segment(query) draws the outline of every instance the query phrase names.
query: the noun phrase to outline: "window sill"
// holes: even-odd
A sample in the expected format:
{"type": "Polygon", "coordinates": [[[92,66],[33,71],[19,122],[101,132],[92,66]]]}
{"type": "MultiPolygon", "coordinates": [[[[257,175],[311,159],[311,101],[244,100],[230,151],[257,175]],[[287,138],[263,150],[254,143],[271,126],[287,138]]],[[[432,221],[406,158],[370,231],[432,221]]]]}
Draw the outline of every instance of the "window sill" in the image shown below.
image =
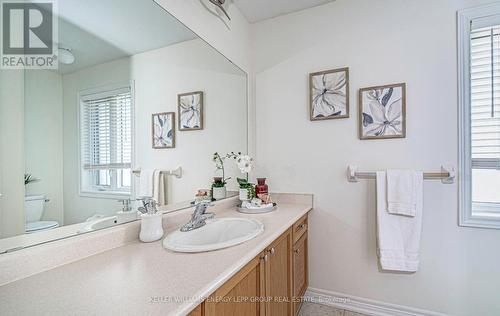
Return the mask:
{"type": "Polygon", "coordinates": [[[485,228],[490,229],[500,229],[500,215],[498,216],[491,216],[491,213],[486,216],[474,215],[467,218],[461,218],[459,225],[463,227],[485,228]]]}
{"type": "Polygon", "coordinates": [[[107,199],[119,199],[130,198],[132,193],[128,192],[108,191],[107,191],[81,191],[79,194],[80,197],[92,198],[107,199]]]}

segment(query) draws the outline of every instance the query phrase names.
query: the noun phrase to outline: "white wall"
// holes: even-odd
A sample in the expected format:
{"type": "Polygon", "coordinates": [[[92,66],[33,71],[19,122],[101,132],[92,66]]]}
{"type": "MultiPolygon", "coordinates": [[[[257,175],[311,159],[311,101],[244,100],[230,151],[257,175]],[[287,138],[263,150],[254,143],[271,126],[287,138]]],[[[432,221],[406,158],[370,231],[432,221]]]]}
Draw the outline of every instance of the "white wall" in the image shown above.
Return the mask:
{"type": "Polygon", "coordinates": [[[183,179],[168,178],[168,203],[176,203],[193,199],[197,189],[209,188],[214,174],[214,165],[211,159],[214,152],[244,151],[246,147],[247,132],[246,119],[246,78],[243,72],[232,65],[221,55],[200,39],[196,39],[85,69],[63,77],[64,96],[65,140],[64,144],[65,224],[80,222],[95,214],[113,215],[120,207],[115,199],[105,199],[82,197],[78,194],[78,132],[77,113],[78,109],[77,94],[81,90],[133,80],[135,89],[135,168],[155,168],[169,170],[181,165],[183,169],[183,179]],[[153,149],[151,142],[151,114],[162,112],[176,112],[176,124],[177,126],[177,94],[194,91],[204,91],[204,129],[200,131],[180,131],[176,128],[176,149],[153,149]]]}
{"type": "Polygon", "coordinates": [[[270,188],[274,191],[289,192],[311,192],[315,194],[315,208],[310,217],[310,287],[456,315],[500,315],[497,286],[500,282],[500,255],[497,250],[500,243],[499,231],[457,227],[457,185],[444,185],[439,182],[426,181],[424,191],[425,198],[420,270],[413,275],[380,272],[377,265],[375,225],[375,189],[373,181],[364,180],[357,184],[347,183],[345,174],[346,166],[352,163],[367,171],[388,168],[415,168],[425,170],[438,170],[442,164],[450,163],[457,166],[457,78],[456,10],[491,1],[453,0],[338,0],[333,3],[255,24],[253,52],[255,56],[257,123],[257,161],[260,166],[258,173],[268,175],[270,188]],[[407,82],[407,138],[399,140],[360,141],[357,135],[357,92],[359,88],[398,82],[407,82]],[[310,122],[308,112],[308,72],[350,66],[351,114],[350,119],[310,122]]]}
{"type": "Polygon", "coordinates": [[[248,140],[248,150],[252,155],[256,149],[255,128],[255,103],[254,96],[252,55],[254,51],[251,40],[251,36],[252,30],[251,26],[241,13],[232,0],[227,0],[225,6],[231,18],[231,22],[224,17],[222,12],[207,0],[154,0],[194,32],[201,38],[220,52],[248,74],[249,78],[247,87],[248,91],[248,127],[249,131],[248,140]]]}
{"type": "Polygon", "coordinates": [[[207,42],[245,71],[249,73],[251,66],[251,55],[250,34],[251,30],[250,25],[243,16],[237,7],[233,4],[231,0],[226,1],[226,8],[231,18],[231,22],[207,0],[154,0],[180,21],[207,42]]]}
{"type": "Polygon", "coordinates": [[[62,79],[60,74],[47,70],[32,70],[25,72],[25,87],[24,140],[26,172],[39,179],[39,182],[31,183],[26,186],[26,194],[43,194],[50,201],[46,203],[42,220],[54,220],[62,224],[63,220],[63,114],[62,91],[62,79]]]}
{"type": "Polygon", "coordinates": [[[23,177],[25,168],[24,159],[24,71],[16,70],[0,70],[0,193],[3,195],[0,198],[0,237],[3,238],[9,237],[24,233],[24,218],[23,214],[24,192],[24,181],[23,177]]]}
{"type": "MultiPolygon", "coordinates": [[[[245,74],[231,64],[221,55],[200,39],[197,39],[132,56],[131,61],[131,76],[135,82],[136,108],[136,166],[143,168],[158,168],[168,170],[183,166],[183,177],[179,179],[169,177],[169,203],[176,203],[191,200],[198,189],[210,188],[215,168],[211,159],[214,151],[223,154],[233,151],[245,151],[247,143],[246,88],[247,83],[245,74]],[[178,131],[177,94],[203,90],[204,94],[204,129],[200,131],[178,131]],[[151,143],[151,114],[161,112],[176,112],[176,149],[153,149],[151,143]]],[[[227,165],[226,175],[234,174],[234,163],[227,165]]],[[[236,189],[235,181],[231,181],[231,188],[236,189]]]]}

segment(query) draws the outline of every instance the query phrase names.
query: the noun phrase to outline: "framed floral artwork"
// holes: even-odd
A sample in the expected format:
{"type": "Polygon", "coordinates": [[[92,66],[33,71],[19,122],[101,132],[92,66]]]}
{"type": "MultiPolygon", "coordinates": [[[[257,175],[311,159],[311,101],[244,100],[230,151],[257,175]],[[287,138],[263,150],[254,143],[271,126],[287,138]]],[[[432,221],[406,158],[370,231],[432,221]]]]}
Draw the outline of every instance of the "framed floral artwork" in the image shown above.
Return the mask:
{"type": "Polygon", "coordinates": [[[349,116],[349,68],[341,68],[340,69],[336,69],[313,73],[309,74],[310,96],[310,121],[331,119],[348,118],[349,116]]]}
{"type": "Polygon", "coordinates": [[[203,92],[197,91],[198,92],[193,92],[181,94],[178,95],[178,122],[180,131],[184,131],[203,130],[203,92]]]}
{"type": "Polygon", "coordinates": [[[406,134],[406,83],[394,84],[364,88],[359,90],[359,139],[378,139],[401,138],[405,138],[406,134]]]}
{"type": "Polygon", "coordinates": [[[152,147],[156,149],[175,148],[175,112],[164,112],[162,113],[157,113],[152,115],[152,147]]]}

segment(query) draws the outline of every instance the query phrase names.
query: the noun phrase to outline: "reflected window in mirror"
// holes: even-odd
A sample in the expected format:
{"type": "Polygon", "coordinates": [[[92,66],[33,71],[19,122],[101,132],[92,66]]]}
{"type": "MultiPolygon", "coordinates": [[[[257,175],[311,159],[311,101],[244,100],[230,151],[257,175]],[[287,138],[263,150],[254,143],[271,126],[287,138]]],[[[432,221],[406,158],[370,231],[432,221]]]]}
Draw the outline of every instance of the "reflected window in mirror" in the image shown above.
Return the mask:
{"type": "Polygon", "coordinates": [[[132,154],[132,124],[133,98],[131,85],[110,89],[102,89],[88,93],[81,93],[80,98],[80,136],[81,148],[80,152],[81,168],[81,194],[130,195],[132,186],[131,176],[132,154]]]}

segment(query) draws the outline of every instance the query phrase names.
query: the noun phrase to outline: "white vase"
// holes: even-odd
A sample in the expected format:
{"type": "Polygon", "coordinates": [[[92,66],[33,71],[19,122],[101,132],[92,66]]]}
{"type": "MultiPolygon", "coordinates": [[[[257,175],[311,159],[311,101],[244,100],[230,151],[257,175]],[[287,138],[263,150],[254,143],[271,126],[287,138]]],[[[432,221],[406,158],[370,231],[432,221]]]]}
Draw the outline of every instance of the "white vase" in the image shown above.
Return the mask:
{"type": "Polygon", "coordinates": [[[225,186],[221,187],[213,187],[213,191],[212,196],[214,199],[218,200],[226,198],[227,191],[225,186]]]}
{"type": "Polygon", "coordinates": [[[158,213],[154,214],[141,214],[141,229],[139,237],[142,242],[153,242],[158,240],[162,238],[164,233],[162,223],[162,213],[158,213]]]}
{"type": "Polygon", "coordinates": [[[242,201],[248,201],[252,198],[250,198],[250,194],[249,189],[241,189],[240,187],[239,192],[239,199],[242,201]]]}

